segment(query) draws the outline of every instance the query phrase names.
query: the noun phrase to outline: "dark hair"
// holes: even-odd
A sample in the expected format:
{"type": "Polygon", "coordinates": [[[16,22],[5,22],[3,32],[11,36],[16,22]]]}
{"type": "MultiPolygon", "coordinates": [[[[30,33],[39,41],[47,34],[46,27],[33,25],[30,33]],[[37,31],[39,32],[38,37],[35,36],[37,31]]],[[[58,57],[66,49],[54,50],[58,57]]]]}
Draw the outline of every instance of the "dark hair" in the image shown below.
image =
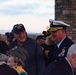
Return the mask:
{"type": "Polygon", "coordinates": [[[9,52],[9,47],[8,46],[4,41],[0,41],[0,53],[6,54],[7,55],[8,50],[9,52]]]}

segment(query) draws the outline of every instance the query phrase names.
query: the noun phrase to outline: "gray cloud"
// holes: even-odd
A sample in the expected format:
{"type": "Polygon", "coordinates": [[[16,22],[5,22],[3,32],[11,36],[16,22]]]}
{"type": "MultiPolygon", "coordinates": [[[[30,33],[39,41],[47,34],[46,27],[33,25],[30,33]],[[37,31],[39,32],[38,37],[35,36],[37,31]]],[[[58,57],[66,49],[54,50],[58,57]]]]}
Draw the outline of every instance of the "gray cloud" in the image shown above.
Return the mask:
{"type": "Polygon", "coordinates": [[[27,4],[23,5],[16,6],[12,5],[14,6],[5,7],[2,9],[0,9],[0,13],[2,14],[6,14],[7,16],[7,14],[10,15],[25,14],[27,14],[31,13],[31,11],[38,9],[39,5],[37,4],[27,4]]]}
{"type": "MultiPolygon", "coordinates": [[[[7,4],[7,5],[2,4],[2,6],[0,6],[0,14],[4,14],[4,15],[21,15],[21,14],[25,14],[26,15],[26,14],[33,14],[33,15],[38,15],[38,16],[49,16],[50,14],[54,14],[54,10],[53,11],[54,7],[51,5],[46,4],[46,1],[44,5],[43,2],[42,3],[40,2],[37,3],[36,1],[35,3],[26,3],[24,2],[24,4],[21,4],[21,5],[20,4],[19,5],[16,5],[16,4],[14,5],[13,3],[12,5],[10,4],[10,5],[7,4]],[[48,8],[48,11],[51,10],[51,12],[46,12],[48,8]],[[42,6],[45,10],[42,9],[42,6]],[[41,7],[41,10],[40,10],[41,7]],[[43,12],[41,13],[41,12],[43,12]],[[40,4],[41,3],[41,4],[40,4]],[[45,4],[46,4],[46,5],[45,4]]],[[[6,1],[7,2],[8,1],[9,2],[10,0],[2,0],[2,1],[0,1],[1,3],[0,4],[6,1]]],[[[11,0],[12,1],[12,0],[11,0]]]]}

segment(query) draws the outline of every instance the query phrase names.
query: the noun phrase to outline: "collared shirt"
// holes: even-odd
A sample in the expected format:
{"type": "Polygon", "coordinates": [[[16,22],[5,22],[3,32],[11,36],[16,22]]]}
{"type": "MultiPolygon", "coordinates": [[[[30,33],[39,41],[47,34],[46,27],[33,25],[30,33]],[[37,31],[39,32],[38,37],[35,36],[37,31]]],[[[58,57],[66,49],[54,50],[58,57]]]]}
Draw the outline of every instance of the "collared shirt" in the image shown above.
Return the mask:
{"type": "Polygon", "coordinates": [[[61,41],[61,42],[57,44],[58,49],[59,48],[61,44],[66,37],[66,35],[61,41]]]}

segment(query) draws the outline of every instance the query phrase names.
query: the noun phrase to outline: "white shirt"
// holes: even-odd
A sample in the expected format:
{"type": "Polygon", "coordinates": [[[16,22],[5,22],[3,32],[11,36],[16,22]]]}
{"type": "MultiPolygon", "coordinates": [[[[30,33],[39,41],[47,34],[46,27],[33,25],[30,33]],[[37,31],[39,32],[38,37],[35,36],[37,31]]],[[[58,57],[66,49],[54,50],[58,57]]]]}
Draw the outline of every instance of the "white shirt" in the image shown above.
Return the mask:
{"type": "Polygon", "coordinates": [[[66,37],[66,36],[60,41],[61,42],[57,44],[58,49],[59,48],[61,44],[66,37]]]}

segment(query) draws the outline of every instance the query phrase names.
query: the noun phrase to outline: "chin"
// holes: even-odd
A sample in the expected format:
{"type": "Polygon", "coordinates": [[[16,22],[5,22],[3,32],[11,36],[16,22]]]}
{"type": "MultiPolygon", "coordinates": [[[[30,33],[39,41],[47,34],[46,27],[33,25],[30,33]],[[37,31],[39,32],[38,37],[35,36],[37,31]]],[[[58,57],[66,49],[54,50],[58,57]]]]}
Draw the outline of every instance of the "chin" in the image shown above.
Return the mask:
{"type": "Polygon", "coordinates": [[[26,40],[24,39],[20,39],[19,38],[20,42],[24,42],[26,40]]]}

